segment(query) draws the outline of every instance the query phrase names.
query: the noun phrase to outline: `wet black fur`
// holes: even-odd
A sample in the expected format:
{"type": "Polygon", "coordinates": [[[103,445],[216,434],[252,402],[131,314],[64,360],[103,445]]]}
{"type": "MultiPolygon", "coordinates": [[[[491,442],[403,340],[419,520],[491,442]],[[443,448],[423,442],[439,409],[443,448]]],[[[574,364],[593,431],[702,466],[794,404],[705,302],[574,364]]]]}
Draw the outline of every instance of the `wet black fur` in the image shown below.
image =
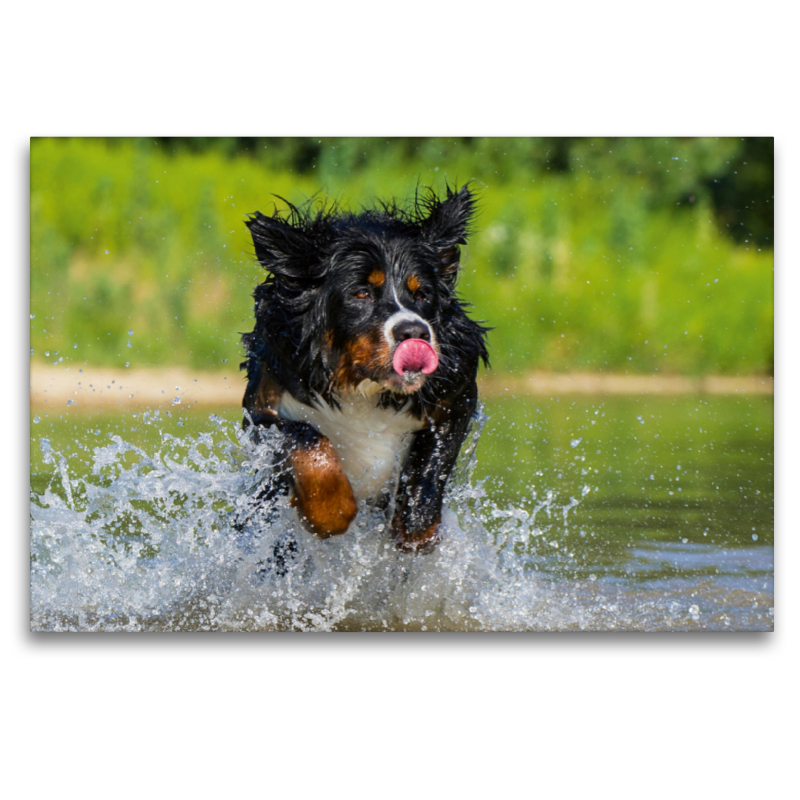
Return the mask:
{"type": "MultiPolygon", "coordinates": [[[[418,196],[408,210],[390,202],[354,213],[331,206],[309,204],[300,208],[287,203],[288,211],[267,216],[257,212],[247,220],[258,259],[269,275],[255,290],[255,329],[241,337],[248,357],[241,367],[247,370],[248,386],[244,406],[257,424],[277,424],[289,434],[307,435],[293,429],[306,424],[265,418],[247,405],[265,376],[299,400],[310,405],[315,393],[331,404],[336,403],[333,373],[341,348],[360,335],[379,328],[397,308],[366,280],[376,267],[388,273],[397,264],[401,304],[417,313],[432,326],[439,345],[439,367],[411,397],[415,415],[436,418],[437,426],[418,432],[401,479],[404,499],[399,505],[406,524],[420,531],[438,517],[445,485],[477,404],[476,375],[480,359],[489,365],[485,339],[488,329],[466,316],[468,305],[456,295],[460,245],[465,245],[476,204],[468,185],[439,199],[431,190],[418,196]],[[412,272],[421,279],[421,296],[410,296],[405,279],[412,272]],[[333,353],[324,346],[326,334],[333,337],[333,353]],[[371,295],[368,303],[355,296],[366,289],[371,295]]],[[[384,405],[399,407],[409,396],[385,391],[378,400],[384,405]]]]}

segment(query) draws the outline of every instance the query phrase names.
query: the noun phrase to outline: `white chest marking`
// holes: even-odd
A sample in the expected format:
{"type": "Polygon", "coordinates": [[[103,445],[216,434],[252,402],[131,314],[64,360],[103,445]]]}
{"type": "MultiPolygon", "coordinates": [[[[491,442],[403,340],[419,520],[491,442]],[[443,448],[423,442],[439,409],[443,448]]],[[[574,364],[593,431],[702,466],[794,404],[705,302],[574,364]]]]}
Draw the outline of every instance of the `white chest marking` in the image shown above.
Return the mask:
{"type": "Polygon", "coordinates": [[[330,440],[342,463],[357,499],[378,498],[384,488],[390,491],[394,470],[405,458],[411,443],[409,434],[422,428],[424,424],[406,410],[382,409],[377,406],[377,398],[349,394],[339,398],[340,408],[332,408],[320,399],[313,407],[302,403],[286,392],[279,408],[280,415],[291,420],[308,422],[330,440]]]}

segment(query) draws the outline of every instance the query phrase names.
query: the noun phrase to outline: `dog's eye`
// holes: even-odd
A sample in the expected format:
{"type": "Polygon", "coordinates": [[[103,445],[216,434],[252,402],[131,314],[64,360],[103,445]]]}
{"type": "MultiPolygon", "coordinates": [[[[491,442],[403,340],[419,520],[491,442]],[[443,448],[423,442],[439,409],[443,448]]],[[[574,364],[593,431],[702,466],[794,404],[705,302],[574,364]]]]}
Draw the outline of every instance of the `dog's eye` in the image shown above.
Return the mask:
{"type": "Polygon", "coordinates": [[[417,302],[423,302],[426,298],[426,294],[422,291],[417,291],[414,295],[414,300],[417,302]]]}
{"type": "Polygon", "coordinates": [[[367,299],[370,295],[369,291],[364,289],[354,292],[353,297],[360,300],[367,299]]]}

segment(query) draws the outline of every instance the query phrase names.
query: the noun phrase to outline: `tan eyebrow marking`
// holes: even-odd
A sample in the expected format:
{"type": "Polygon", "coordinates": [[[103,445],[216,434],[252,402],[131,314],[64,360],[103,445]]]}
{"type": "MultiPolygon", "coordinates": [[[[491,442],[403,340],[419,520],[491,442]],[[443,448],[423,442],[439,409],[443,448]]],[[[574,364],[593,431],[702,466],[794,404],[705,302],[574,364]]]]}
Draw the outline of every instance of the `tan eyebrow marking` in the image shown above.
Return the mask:
{"type": "Polygon", "coordinates": [[[419,278],[415,275],[411,275],[407,280],[407,284],[408,288],[412,293],[416,293],[419,289],[421,285],[419,278]]]}
{"type": "Polygon", "coordinates": [[[384,284],[385,280],[385,276],[384,272],[379,269],[375,269],[368,277],[368,282],[375,287],[379,287],[384,284]]]}

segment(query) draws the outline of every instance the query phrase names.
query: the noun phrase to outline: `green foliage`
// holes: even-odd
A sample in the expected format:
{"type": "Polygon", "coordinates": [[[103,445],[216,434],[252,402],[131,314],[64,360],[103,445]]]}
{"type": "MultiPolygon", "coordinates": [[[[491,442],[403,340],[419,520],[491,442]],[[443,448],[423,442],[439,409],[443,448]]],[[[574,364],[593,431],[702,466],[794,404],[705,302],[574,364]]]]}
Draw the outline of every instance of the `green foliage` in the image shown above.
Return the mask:
{"type": "Polygon", "coordinates": [[[769,221],[762,213],[759,231],[731,237],[718,200],[737,182],[753,195],[750,205],[771,204],[763,189],[773,167],[766,156],[740,168],[748,144],[736,139],[535,140],[531,139],[337,139],[227,140],[34,139],[31,150],[31,345],[35,359],[123,366],[186,365],[212,369],[241,360],[238,334],[251,328],[251,291],[264,274],[254,259],[243,217],[256,209],[269,214],[279,195],[297,203],[319,192],[355,207],[383,197],[412,198],[418,186],[474,181],[481,209],[465,257],[461,291],[474,304],[476,316],[496,327],[489,339],[493,366],[502,372],[535,368],[686,372],[763,372],[771,369],[773,345],[773,256],[769,221]]]}

